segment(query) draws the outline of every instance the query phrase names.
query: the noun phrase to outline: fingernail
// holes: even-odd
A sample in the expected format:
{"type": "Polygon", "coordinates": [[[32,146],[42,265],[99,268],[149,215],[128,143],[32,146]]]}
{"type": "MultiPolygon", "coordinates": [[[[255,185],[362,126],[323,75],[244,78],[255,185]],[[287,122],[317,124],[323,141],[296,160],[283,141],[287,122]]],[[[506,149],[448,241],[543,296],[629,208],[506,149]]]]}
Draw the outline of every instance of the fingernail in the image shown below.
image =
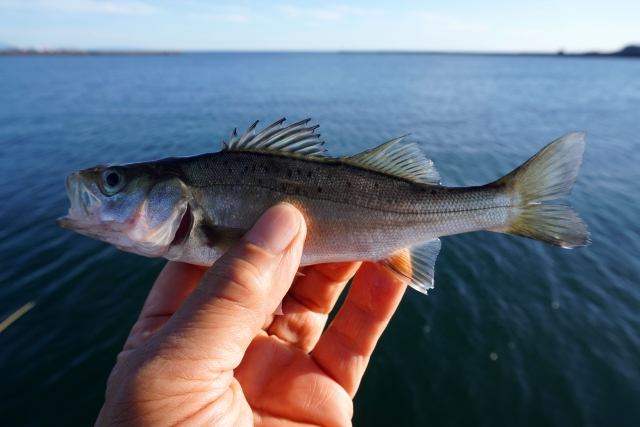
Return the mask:
{"type": "Polygon", "coordinates": [[[244,241],[259,247],[273,254],[279,253],[285,250],[300,230],[300,215],[292,205],[285,203],[281,203],[266,211],[260,218],[248,233],[244,236],[244,241]]]}

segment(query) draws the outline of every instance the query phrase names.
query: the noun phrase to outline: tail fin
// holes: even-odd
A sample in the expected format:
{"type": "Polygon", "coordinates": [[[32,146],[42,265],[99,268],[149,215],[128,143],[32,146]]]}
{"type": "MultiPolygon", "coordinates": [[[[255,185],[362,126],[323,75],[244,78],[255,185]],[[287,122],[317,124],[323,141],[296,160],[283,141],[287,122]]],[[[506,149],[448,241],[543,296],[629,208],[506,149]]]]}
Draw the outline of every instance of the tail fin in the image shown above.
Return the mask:
{"type": "Polygon", "coordinates": [[[534,156],[518,168],[490,185],[503,187],[514,196],[516,215],[513,221],[504,228],[496,231],[527,237],[553,245],[569,248],[584,246],[590,244],[590,236],[586,225],[569,206],[538,204],[542,201],[558,199],[569,194],[577,178],[585,149],[584,132],[574,132],[566,135],[550,143],[534,156]]]}
{"type": "Polygon", "coordinates": [[[553,204],[533,204],[531,205],[517,208],[517,218],[505,232],[511,234],[538,240],[548,244],[568,248],[587,246],[590,242],[590,236],[586,225],[573,210],[570,206],[553,204]]]}

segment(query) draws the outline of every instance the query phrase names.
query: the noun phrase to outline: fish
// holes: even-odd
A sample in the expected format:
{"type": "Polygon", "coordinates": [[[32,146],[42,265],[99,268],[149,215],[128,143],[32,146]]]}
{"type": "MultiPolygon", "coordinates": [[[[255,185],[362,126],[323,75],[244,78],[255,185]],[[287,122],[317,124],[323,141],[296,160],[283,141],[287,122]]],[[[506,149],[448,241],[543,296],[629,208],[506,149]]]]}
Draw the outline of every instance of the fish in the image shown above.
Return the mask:
{"type": "Polygon", "coordinates": [[[316,125],[310,126],[308,119],[284,127],[282,119],[256,133],[257,121],[240,137],[235,127],[228,142],[223,142],[221,151],[188,157],[172,157],[154,161],[116,165],[99,165],[68,175],[65,188],[71,204],[68,215],[57,220],[58,225],[111,244],[124,251],[209,267],[244,235],[268,208],[284,201],[302,211],[307,223],[307,234],[300,266],[332,262],[365,261],[377,263],[413,288],[425,294],[433,288],[435,261],[442,245],[439,237],[482,230],[521,236],[564,248],[583,247],[591,242],[586,224],[569,205],[541,202],[560,198],[569,194],[578,176],[585,149],[585,132],[569,133],[550,143],[519,167],[493,182],[481,186],[444,187],[433,163],[415,142],[398,145],[407,135],[385,142],[377,147],[352,156],[328,157],[316,125]]]}

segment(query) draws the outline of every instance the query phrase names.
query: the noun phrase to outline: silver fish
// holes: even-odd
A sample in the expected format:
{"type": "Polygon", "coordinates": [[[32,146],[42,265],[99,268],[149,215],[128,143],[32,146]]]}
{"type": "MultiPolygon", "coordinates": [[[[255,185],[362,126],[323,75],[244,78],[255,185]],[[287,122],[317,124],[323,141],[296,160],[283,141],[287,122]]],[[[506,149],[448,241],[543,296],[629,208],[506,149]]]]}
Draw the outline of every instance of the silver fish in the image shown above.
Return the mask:
{"type": "Polygon", "coordinates": [[[569,195],[578,174],[585,148],[583,132],[570,133],[552,142],[514,171],[489,184],[471,187],[446,187],[441,185],[438,172],[416,143],[397,146],[403,136],[351,157],[327,158],[315,126],[307,126],[309,119],[282,128],[283,119],[256,134],[256,122],[239,138],[235,130],[220,152],[115,166],[100,165],[74,173],[67,178],[66,185],[71,207],[67,216],[58,220],[60,226],[112,244],[122,250],[143,255],[209,266],[246,232],[268,208],[279,202],[289,202],[303,213],[307,221],[308,232],[302,257],[302,265],[346,261],[370,261],[379,263],[419,291],[425,293],[433,286],[434,263],[441,246],[439,236],[482,230],[519,235],[566,248],[589,245],[587,226],[568,205],[539,203],[569,195]]]}

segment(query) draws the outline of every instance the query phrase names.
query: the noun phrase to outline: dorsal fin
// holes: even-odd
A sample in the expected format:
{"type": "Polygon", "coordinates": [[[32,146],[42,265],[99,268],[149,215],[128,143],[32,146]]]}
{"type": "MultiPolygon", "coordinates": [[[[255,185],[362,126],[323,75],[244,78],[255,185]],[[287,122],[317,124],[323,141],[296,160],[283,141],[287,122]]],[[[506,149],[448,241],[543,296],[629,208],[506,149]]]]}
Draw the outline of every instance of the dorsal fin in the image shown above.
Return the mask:
{"type": "MultiPolygon", "coordinates": [[[[228,143],[223,141],[223,151],[281,151],[303,155],[322,157],[325,150],[323,146],[324,142],[319,140],[320,135],[314,132],[320,125],[306,126],[311,119],[306,119],[283,128],[282,123],[286,118],[277,121],[256,135],[255,130],[258,121],[252,124],[239,139],[235,127],[228,143]]],[[[440,185],[440,177],[431,160],[427,158],[420,148],[415,142],[390,150],[395,145],[407,136],[406,135],[387,142],[375,148],[350,157],[343,157],[338,160],[350,164],[388,174],[418,183],[433,185],[440,185]]]]}
{"type": "Polygon", "coordinates": [[[322,146],[324,142],[319,141],[320,134],[316,134],[315,130],[320,126],[318,125],[308,127],[306,126],[311,119],[306,119],[282,129],[282,123],[286,120],[283,118],[268,127],[255,136],[255,128],[258,122],[257,120],[238,140],[236,129],[232,133],[229,143],[223,142],[223,150],[236,151],[260,151],[273,150],[291,152],[304,155],[315,156],[322,156],[325,151],[322,146]]]}
{"type": "Polygon", "coordinates": [[[409,135],[406,135],[401,137],[391,140],[375,148],[350,157],[341,158],[344,162],[400,177],[414,182],[432,185],[440,185],[440,176],[432,162],[422,151],[418,144],[414,142],[388,151],[392,147],[409,135]]]}

